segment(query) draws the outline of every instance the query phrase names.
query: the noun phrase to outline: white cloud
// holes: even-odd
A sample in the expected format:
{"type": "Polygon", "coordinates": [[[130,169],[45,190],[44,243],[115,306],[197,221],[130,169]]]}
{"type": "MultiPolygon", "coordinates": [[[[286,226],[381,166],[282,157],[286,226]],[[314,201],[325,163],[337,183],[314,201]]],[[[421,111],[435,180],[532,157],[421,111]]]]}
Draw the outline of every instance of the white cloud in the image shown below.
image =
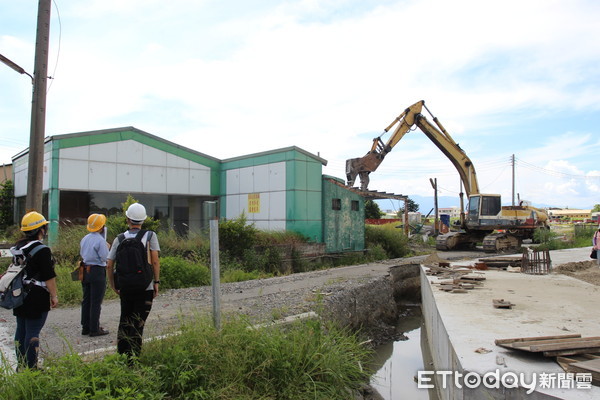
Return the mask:
{"type": "MultiPolygon", "coordinates": [[[[580,0],[570,2],[537,0],[494,3],[471,0],[378,1],[306,1],[272,2],[252,1],[229,4],[206,0],[144,1],[85,1],[60,4],[62,33],[58,68],[48,99],[48,135],[131,125],[215,157],[226,158],[294,145],[319,154],[330,162],[324,172],[343,178],[345,159],[365,155],[373,138],[407,106],[423,98],[459,144],[464,146],[478,170],[481,187],[511,196],[509,156],[516,153],[518,158],[552,171],[560,164],[547,164],[548,160],[561,160],[579,171],[574,175],[586,175],[593,165],[588,161],[598,150],[597,132],[600,95],[597,67],[600,57],[598,16],[600,3],[580,0]],[[590,116],[589,128],[575,126],[556,128],[546,121],[569,121],[575,112],[590,116]],[[539,129],[522,130],[522,125],[539,123],[539,129]]],[[[458,191],[458,177],[450,162],[418,131],[404,139],[371,177],[376,189],[393,192],[431,194],[428,177],[438,177],[441,187],[458,191]]],[[[543,172],[522,168],[517,173],[520,189],[536,200],[548,202],[547,186],[553,188],[571,202],[589,202],[595,194],[578,179],[572,184],[543,172]]],[[[28,137],[30,91],[15,88],[13,71],[1,71],[0,85],[11,81],[10,95],[22,98],[15,105],[0,96],[0,126],[0,137],[28,137]]],[[[33,45],[14,31],[0,38],[1,48],[20,49],[20,55],[30,57],[33,45]]],[[[51,58],[57,58],[57,13],[53,14],[51,58]]]]}

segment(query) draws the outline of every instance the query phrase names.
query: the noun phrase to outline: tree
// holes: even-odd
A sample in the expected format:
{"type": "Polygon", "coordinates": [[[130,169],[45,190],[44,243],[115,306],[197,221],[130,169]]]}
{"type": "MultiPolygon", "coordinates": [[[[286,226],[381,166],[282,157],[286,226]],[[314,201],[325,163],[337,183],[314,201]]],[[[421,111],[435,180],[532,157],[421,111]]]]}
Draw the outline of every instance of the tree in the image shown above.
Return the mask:
{"type": "Polygon", "coordinates": [[[381,218],[384,213],[381,211],[377,203],[376,203],[372,200],[366,200],[365,203],[365,218],[368,219],[377,219],[381,218]]]}
{"type": "MultiPolygon", "coordinates": [[[[419,205],[413,200],[409,198],[407,198],[406,202],[408,210],[408,212],[418,212],[419,208],[419,205]]],[[[400,218],[404,213],[404,207],[402,207],[397,213],[400,218]]]]}
{"type": "Polygon", "coordinates": [[[5,229],[14,223],[13,218],[14,190],[14,186],[12,180],[8,180],[1,184],[0,185],[0,228],[5,229]]]}
{"type": "Polygon", "coordinates": [[[591,211],[592,212],[600,212],[600,204],[595,204],[591,211]]]}

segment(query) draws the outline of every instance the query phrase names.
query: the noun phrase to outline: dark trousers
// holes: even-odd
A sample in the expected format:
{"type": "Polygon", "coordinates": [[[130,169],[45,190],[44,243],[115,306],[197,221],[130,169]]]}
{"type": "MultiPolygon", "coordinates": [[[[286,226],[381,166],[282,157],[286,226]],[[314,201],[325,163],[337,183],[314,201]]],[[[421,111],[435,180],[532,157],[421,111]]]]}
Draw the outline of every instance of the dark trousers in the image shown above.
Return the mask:
{"type": "Polygon", "coordinates": [[[18,364],[18,369],[22,366],[26,366],[30,368],[36,368],[37,366],[39,345],[39,336],[48,316],[48,312],[43,312],[39,318],[29,318],[18,316],[16,318],[17,326],[14,339],[15,339],[15,347],[18,364]]]}
{"type": "Polygon", "coordinates": [[[117,350],[119,354],[124,354],[137,357],[141,353],[143,333],[145,322],[148,317],[152,307],[153,297],[154,292],[150,290],[124,294],[120,294],[121,313],[120,318],[117,336],[117,350]]]}
{"type": "Polygon", "coordinates": [[[81,318],[82,332],[98,332],[100,328],[100,322],[101,306],[103,301],[106,289],[106,268],[102,266],[97,266],[93,265],[84,267],[83,281],[82,279],[83,299],[81,305],[81,318]]]}

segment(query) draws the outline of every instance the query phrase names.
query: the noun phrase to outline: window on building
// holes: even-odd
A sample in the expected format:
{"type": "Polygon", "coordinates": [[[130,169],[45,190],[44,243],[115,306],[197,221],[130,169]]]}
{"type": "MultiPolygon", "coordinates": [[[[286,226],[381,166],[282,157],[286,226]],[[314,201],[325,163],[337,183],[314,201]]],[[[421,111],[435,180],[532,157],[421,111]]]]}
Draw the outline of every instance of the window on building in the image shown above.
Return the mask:
{"type": "Polygon", "coordinates": [[[353,200],[352,202],[351,200],[351,210],[354,211],[359,211],[359,202],[357,200],[353,200]]]}
{"type": "Polygon", "coordinates": [[[337,198],[333,198],[335,199],[332,199],[332,209],[335,210],[341,210],[341,199],[337,198]]]}

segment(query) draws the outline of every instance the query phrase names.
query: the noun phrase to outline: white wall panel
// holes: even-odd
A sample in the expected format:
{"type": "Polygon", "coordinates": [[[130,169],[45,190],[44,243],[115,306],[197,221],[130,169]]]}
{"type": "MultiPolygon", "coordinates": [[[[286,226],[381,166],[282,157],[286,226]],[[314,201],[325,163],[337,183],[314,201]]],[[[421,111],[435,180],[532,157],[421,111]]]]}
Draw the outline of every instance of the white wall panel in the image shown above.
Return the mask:
{"type": "Polygon", "coordinates": [[[167,161],[166,159],[167,165],[168,167],[183,168],[190,168],[191,166],[190,164],[196,165],[196,163],[193,163],[186,159],[169,153],[166,154],[167,161]]]}
{"type": "Polygon", "coordinates": [[[166,174],[167,174],[166,184],[167,186],[166,190],[168,194],[169,193],[185,194],[190,193],[190,172],[188,169],[180,168],[167,168],[166,174]]]}
{"type": "Polygon", "coordinates": [[[25,196],[27,193],[27,178],[28,174],[26,168],[14,171],[15,180],[14,183],[14,196],[17,197],[25,196]]]}
{"type": "Polygon", "coordinates": [[[42,189],[43,190],[48,190],[49,188],[49,183],[51,168],[50,164],[49,153],[46,153],[44,156],[43,168],[42,189]]]}
{"type": "Polygon", "coordinates": [[[240,176],[239,169],[234,169],[226,171],[226,194],[240,194],[240,176]]]}
{"type": "Polygon", "coordinates": [[[116,191],[116,182],[117,166],[113,163],[89,161],[88,171],[89,183],[87,190],[92,191],[116,191]]]}
{"type": "Polygon", "coordinates": [[[247,193],[251,193],[255,192],[254,187],[254,167],[246,167],[240,169],[240,194],[247,193]]]}
{"type": "Polygon", "coordinates": [[[167,193],[166,172],[166,167],[152,166],[144,165],[142,175],[143,173],[143,181],[142,188],[143,192],[150,193],[167,193]]]}
{"type": "Polygon", "coordinates": [[[273,191],[286,190],[286,173],[285,162],[281,162],[279,163],[269,164],[269,190],[273,191]]]}
{"type": "Polygon", "coordinates": [[[270,178],[269,173],[269,164],[259,165],[254,167],[254,192],[265,192],[269,191],[269,182],[270,178]]]}
{"type": "Polygon", "coordinates": [[[269,223],[269,229],[275,231],[285,231],[286,229],[286,221],[277,220],[277,221],[270,220],[269,223]]]}
{"type": "MultiPolygon", "coordinates": [[[[210,195],[211,181],[210,168],[133,140],[115,142],[61,149],[59,155],[59,189],[74,190],[92,190],[155,193],[165,193],[199,195],[210,195]],[[87,159],[91,161],[88,169],[87,159]]],[[[48,160],[45,164],[45,183],[47,188],[48,173],[50,165],[48,160]]],[[[26,178],[23,184],[26,191],[26,178]]],[[[27,170],[27,163],[23,169],[27,170]]],[[[21,178],[16,183],[20,183],[21,178]]]]}
{"type": "Polygon", "coordinates": [[[89,191],[89,177],[88,173],[89,161],[66,159],[61,159],[59,162],[59,171],[60,171],[58,184],[60,189],[89,191]]]}
{"type": "Polygon", "coordinates": [[[122,163],[127,163],[139,165],[143,164],[143,144],[133,140],[127,140],[123,141],[117,142],[117,162],[122,163]]]}
{"type": "Polygon", "coordinates": [[[161,150],[145,145],[141,148],[143,149],[142,155],[143,153],[143,164],[146,165],[159,166],[163,167],[167,165],[167,154],[165,151],[161,150]]]}
{"type": "Polygon", "coordinates": [[[210,169],[205,169],[200,170],[196,169],[190,169],[189,194],[202,195],[210,195],[210,184],[211,178],[210,169]]]}
{"type": "Polygon", "coordinates": [[[286,193],[284,190],[279,192],[270,192],[270,197],[269,220],[286,220],[286,193]]]}
{"type": "Polygon", "coordinates": [[[237,218],[241,213],[240,200],[241,195],[230,195],[226,196],[226,218],[231,219],[237,218]]]}
{"type": "Polygon", "coordinates": [[[85,160],[85,161],[89,160],[89,146],[82,146],[78,147],[66,148],[59,150],[59,157],[62,159],[68,159],[85,160]]]}
{"type": "Polygon", "coordinates": [[[128,167],[126,168],[122,165],[117,167],[117,172],[116,177],[117,183],[116,187],[119,192],[143,192],[142,183],[142,165],[125,165],[128,167]]]}
{"type": "MultiPolygon", "coordinates": [[[[117,142],[111,142],[107,143],[97,144],[89,146],[89,159],[91,161],[99,161],[115,163],[117,160],[117,142]]],[[[88,146],[81,146],[84,147],[88,147],[88,146]]]]}
{"type": "Polygon", "coordinates": [[[270,230],[270,226],[269,221],[263,220],[259,221],[254,222],[255,227],[260,230],[266,231],[270,230]]]}

